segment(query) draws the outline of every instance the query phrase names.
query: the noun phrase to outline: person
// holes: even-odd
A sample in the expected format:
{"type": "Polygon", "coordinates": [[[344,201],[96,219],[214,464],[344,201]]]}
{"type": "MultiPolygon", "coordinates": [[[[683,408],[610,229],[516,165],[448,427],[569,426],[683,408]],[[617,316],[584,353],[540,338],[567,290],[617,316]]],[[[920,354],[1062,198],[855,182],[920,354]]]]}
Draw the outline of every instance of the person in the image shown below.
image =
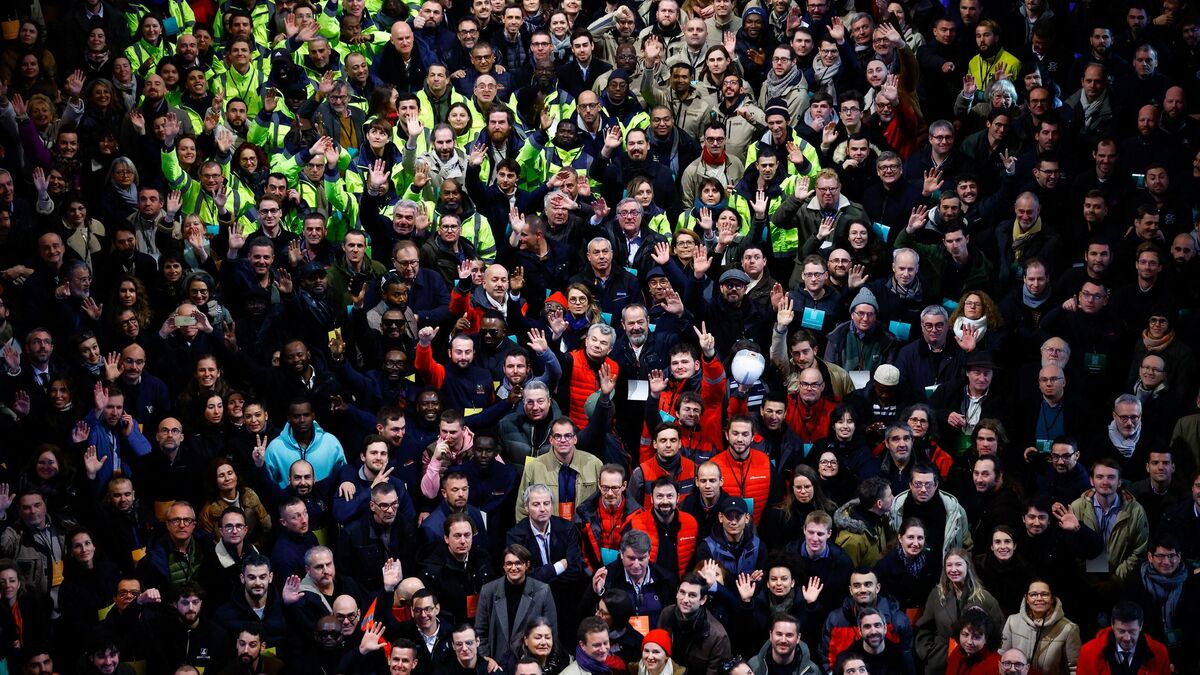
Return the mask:
{"type": "Polygon", "coordinates": [[[937,584],[939,573],[934,554],[926,547],[925,524],[917,518],[908,518],[902,524],[898,536],[898,545],[894,547],[875,565],[874,569],[881,586],[888,588],[889,594],[897,600],[901,609],[911,617],[922,610],[930,592],[937,584]]]}
{"type": "Polygon", "coordinates": [[[886,641],[894,647],[898,659],[909,672],[914,666],[912,650],[913,632],[910,621],[895,599],[883,592],[875,572],[865,567],[859,567],[851,573],[849,583],[849,595],[838,609],[831,611],[824,622],[818,651],[819,663],[833,666],[843,651],[851,648],[858,635],[859,623],[864,610],[870,609],[879,613],[885,626],[886,641]]]}
{"type": "Polygon", "coordinates": [[[944,555],[954,548],[970,548],[971,542],[967,512],[954,496],[940,489],[938,470],[929,462],[920,462],[914,466],[910,475],[909,489],[895,496],[889,514],[892,530],[898,531],[904,519],[911,517],[920,518],[927,526],[926,543],[934,552],[941,550],[944,555]]]}
{"type": "Polygon", "coordinates": [[[611,653],[607,626],[600,617],[590,616],[582,620],[577,631],[578,641],[575,651],[575,661],[562,671],[562,675],[602,675],[609,672],[612,667],[623,665],[611,653]]]}
{"type": "Polygon", "coordinates": [[[502,561],[504,578],[491,581],[484,585],[480,592],[479,609],[475,619],[475,628],[479,643],[479,654],[497,664],[515,662],[512,646],[520,635],[524,635],[534,619],[545,619],[553,630],[557,629],[556,606],[546,583],[528,576],[532,561],[531,551],[519,544],[511,544],[506,547],[502,561]],[[509,593],[517,594],[515,610],[509,609],[509,593]]]}
{"type": "Polygon", "coordinates": [[[1143,631],[1145,612],[1137,603],[1122,601],[1112,607],[1110,626],[1101,629],[1094,638],[1081,647],[1077,672],[1098,673],[1136,672],[1151,675],[1165,675],[1171,672],[1170,660],[1166,647],[1143,631]]]}
{"type": "Polygon", "coordinates": [[[757,655],[751,658],[749,664],[755,675],[764,675],[768,673],[791,673],[798,675],[818,672],[817,666],[811,660],[808,647],[800,638],[800,620],[795,617],[784,614],[776,614],[772,619],[769,636],[757,655]]]}
{"type": "Polygon", "coordinates": [[[1019,611],[1007,618],[1002,632],[1001,645],[1002,658],[1009,650],[1017,650],[1023,655],[1028,654],[1028,663],[1047,675],[1062,675],[1077,671],[1080,646],[1079,627],[1065,616],[1061,598],[1055,596],[1049,583],[1045,579],[1036,578],[1029,583],[1019,611]]]}
{"type": "Polygon", "coordinates": [[[649,561],[651,542],[649,535],[639,530],[628,530],[622,536],[616,560],[596,570],[592,577],[590,603],[598,604],[608,590],[624,590],[634,602],[631,615],[640,625],[657,628],[662,610],[675,590],[666,573],[649,561]]]}
{"type": "Polygon", "coordinates": [[[999,671],[1000,657],[993,645],[994,632],[989,613],[977,606],[970,606],[965,609],[956,625],[957,633],[957,646],[949,652],[947,660],[947,672],[981,675],[999,671]]]}
{"type": "Polygon", "coordinates": [[[915,646],[917,656],[923,660],[928,675],[942,672],[947,666],[949,639],[957,635],[955,629],[966,608],[973,606],[981,607],[990,617],[988,640],[998,640],[1000,631],[1005,619],[994,597],[980,584],[968,554],[962,548],[953,548],[945,555],[941,577],[937,586],[930,594],[923,612],[917,623],[915,646]]]}
{"type": "Polygon", "coordinates": [[[1127,577],[1122,593],[1123,598],[1137,603],[1144,608],[1162,608],[1148,613],[1143,627],[1146,633],[1165,645],[1173,663],[1189,663],[1195,660],[1196,648],[1183,636],[1196,633],[1195,614],[1184,609],[1193,603],[1200,592],[1200,582],[1194,574],[1190,574],[1182,561],[1177,540],[1170,531],[1159,530],[1149,544],[1147,557],[1135,574],[1127,577]]]}
{"type": "Polygon", "coordinates": [[[857,566],[870,566],[878,562],[888,550],[893,532],[888,515],[894,503],[892,489],[886,480],[873,476],[861,482],[858,487],[856,497],[837,510],[834,515],[834,523],[838,530],[835,542],[845,550],[857,566]]]}
{"type": "Polygon", "coordinates": [[[709,583],[697,573],[691,573],[680,581],[675,597],[675,604],[664,607],[658,619],[658,625],[672,635],[674,649],[687,656],[680,659],[688,672],[697,673],[718,673],[721,664],[732,655],[729,637],[723,625],[708,611],[707,604],[709,600],[709,583]]]}
{"type": "Polygon", "coordinates": [[[1070,508],[1080,523],[1099,533],[1104,542],[1106,558],[1106,570],[1101,570],[1098,574],[1111,574],[1112,581],[1119,584],[1136,572],[1147,549],[1149,534],[1149,525],[1144,511],[1132,495],[1121,486],[1121,469],[1117,462],[1109,458],[1101,458],[1094,462],[1091,469],[1091,489],[1070,504],[1070,508]]]}
{"type": "Polygon", "coordinates": [[[627,663],[627,672],[639,675],[683,675],[686,671],[684,666],[675,663],[671,658],[672,642],[670,633],[662,629],[655,629],[648,632],[642,640],[641,660],[627,663]]]}

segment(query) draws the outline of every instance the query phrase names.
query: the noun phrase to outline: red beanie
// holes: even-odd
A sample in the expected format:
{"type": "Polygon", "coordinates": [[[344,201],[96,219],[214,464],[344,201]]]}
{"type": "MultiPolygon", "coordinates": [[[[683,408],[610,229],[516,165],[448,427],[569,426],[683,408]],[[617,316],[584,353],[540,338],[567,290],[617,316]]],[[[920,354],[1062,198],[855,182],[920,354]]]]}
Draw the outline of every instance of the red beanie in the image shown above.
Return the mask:
{"type": "Polygon", "coordinates": [[[666,653],[668,657],[671,655],[671,639],[670,634],[665,630],[660,628],[651,630],[647,633],[642,642],[642,647],[652,643],[660,646],[666,653]]]}

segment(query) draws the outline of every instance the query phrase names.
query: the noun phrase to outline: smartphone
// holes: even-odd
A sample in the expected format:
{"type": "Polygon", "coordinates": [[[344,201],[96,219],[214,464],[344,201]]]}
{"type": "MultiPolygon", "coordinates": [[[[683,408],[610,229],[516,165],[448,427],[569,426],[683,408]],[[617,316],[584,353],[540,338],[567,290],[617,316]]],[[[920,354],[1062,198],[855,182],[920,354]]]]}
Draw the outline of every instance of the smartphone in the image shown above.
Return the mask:
{"type": "Polygon", "coordinates": [[[181,315],[174,318],[174,325],[177,327],[188,327],[196,325],[196,319],[191,316],[185,316],[181,315]]]}
{"type": "Polygon", "coordinates": [[[1145,189],[1145,174],[1136,174],[1131,174],[1137,189],[1145,189]]]}
{"type": "Polygon", "coordinates": [[[341,339],[341,333],[340,329],[335,329],[328,332],[328,340],[332,342],[333,340],[337,339],[341,339]]]}

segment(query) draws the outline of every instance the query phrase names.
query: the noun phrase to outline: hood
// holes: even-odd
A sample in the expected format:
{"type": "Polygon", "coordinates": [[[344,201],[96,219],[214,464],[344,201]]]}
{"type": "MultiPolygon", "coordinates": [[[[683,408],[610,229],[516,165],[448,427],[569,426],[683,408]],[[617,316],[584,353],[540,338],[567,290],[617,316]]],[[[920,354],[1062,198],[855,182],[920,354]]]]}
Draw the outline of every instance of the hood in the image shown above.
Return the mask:
{"type": "MultiPolygon", "coordinates": [[[[1055,626],[1065,618],[1061,599],[1055,598],[1055,605],[1050,614],[1042,623],[1041,628],[1043,629],[1055,626]]],[[[1016,615],[1020,621],[1026,625],[1031,629],[1036,631],[1039,627],[1029,615],[1026,610],[1026,600],[1022,598],[1019,611],[1016,615]]]]}
{"type": "Polygon", "coordinates": [[[849,501],[835,512],[833,517],[835,526],[839,529],[846,530],[856,534],[866,534],[870,529],[865,521],[858,519],[854,514],[855,509],[859,506],[860,501],[856,498],[849,501]]]}

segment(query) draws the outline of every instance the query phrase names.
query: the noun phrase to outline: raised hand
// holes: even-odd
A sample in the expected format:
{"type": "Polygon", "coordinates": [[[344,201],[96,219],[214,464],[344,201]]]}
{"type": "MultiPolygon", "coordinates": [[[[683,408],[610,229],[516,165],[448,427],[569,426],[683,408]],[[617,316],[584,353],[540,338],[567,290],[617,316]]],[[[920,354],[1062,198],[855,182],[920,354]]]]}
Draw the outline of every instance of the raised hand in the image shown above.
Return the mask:
{"type": "Polygon", "coordinates": [[[97,382],[94,388],[94,397],[95,409],[98,411],[103,411],[109,402],[110,398],[106,388],[103,383],[97,382]]]}
{"type": "Polygon", "coordinates": [[[965,352],[971,352],[977,347],[977,331],[974,325],[970,324],[964,324],[961,338],[955,334],[956,341],[961,349],[965,352]]]}
{"type": "Polygon", "coordinates": [[[724,250],[734,243],[737,236],[737,224],[726,221],[724,221],[717,225],[717,236],[718,248],[724,250]]]}
{"type": "Polygon", "coordinates": [[[1010,176],[1014,175],[1016,170],[1016,157],[1010,155],[1007,149],[1001,151],[1001,158],[1007,174],[1010,176]]]}
{"type": "Polygon", "coordinates": [[[679,293],[672,289],[666,293],[664,302],[662,303],[665,311],[675,316],[681,316],[684,312],[684,306],[679,293]]]}
{"type": "Polygon", "coordinates": [[[368,286],[365,282],[357,295],[352,296],[352,301],[354,309],[363,309],[365,306],[365,302],[368,290],[368,286]]]}
{"type": "MultiPolygon", "coordinates": [[[[382,638],[385,628],[384,624],[379,622],[371,622],[364,630],[358,649],[360,654],[365,655],[379,650],[383,648],[382,638]]],[[[387,570],[386,563],[383,569],[387,570]]]]}
{"type": "Polygon", "coordinates": [[[750,603],[753,599],[757,585],[757,583],[753,580],[749,574],[743,572],[739,574],[735,582],[738,593],[743,603],[750,603]]]}
{"type": "Polygon", "coordinates": [[[549,348],[547,339],[543,331],[532,327],[527,334],[529,347],[537,354],[542,354],[549,348]]]}
{"type": "Polygon", "coordinates": [[[555,312],[547,315],[547,323],[552,332],[553,337],[556,339],[562,336],[567,328],[566,320],[561,312],[555,312]]]}
{"type": "Polygon", "coordinates": [[[418,161],[414,167],[414,172],[411,184],[414,191],[420,191],[430,182],[430,167],[425,161],[418,161]]]}
{"type": "Polygon", "coordinates": [[[812,576],[808,581],[807,585],[802,589],[802,593],[805,600],[809,605],[816,603],[823,588],[822,580],[817,576],[812,576]]]}
{"type": "Polygon", "coordinates": [[[40,167],[35,167],[32,173],[32,177],[35,188],[39,196],[46,195],[48,194],[49,183],[44,170],[40,167]]]}
{"type": "Polygon", "coordinates": [[[786,327],[790,325],[795,318],[794,303],[790,296],[786,296],[779,302],[779,307],[776,313],[776,325],[780,327],[786,327]]]}
{"type": "Polygon", "coordinates": [[[804,160],[804,156],[802,147],[794,142],[790,141],[785,145],[788,156],[788,161],[793,164],[801,164],[804,160]]]}
{"type": "Polygon", "coordinates": [[[663,371],[657,369],[651,371],[648,376],[648,382],[650,394],[655,397],[659,396],[667,387],[667,379],[663,371]]]}
{"type": "Polygon", "coordinates": [[[402,570],[400,561],[390,557],[384,564],[382,568],[382,576],[385,589],[392,590],[398,585],[402,579],[402,570]]]}
{"type": "Polygon", "coordinates": [[[263,97],[263,108],[269,115],[277,109],[279,97],[278,89],[269,86],[263,97]]]}
{"type": "Polygon", "coordinates": [[[317,93],[321,95],[322,98],[328,97],[332,92],[334,87],[333,72],[332,70],[328,70],[321,78],[318,84],[317,93]]]}
{"type": "Polygon", "coordinates": [[[252,451],[252,459],[256,467],[260,468],[264,467],[266,450],[268,446],[269,439],[263,435],[256,435],[256,440],[255,445],[252,451]]]}
{"type": "Polygon", "coordinates": [[[20,417],[24,417],[30,414],[31,408],[31,400],[29,394],[24,390],[18,390],[14,395],[14,402],[12,407],[15,413],[20,417]]]}
{"type": "Polygon", "coordinates": [[[81,420],[74,425],[71,432],[71,439],[73,444],[78,445],[88,440],[90,436],[90,426],[85,422],[81,420]]]}
{"type": "Polygon", "coordinates": [[[775,282],[770,291],[770,304],[772,308],[777,311],[781,303],[786,296],[785,292],[781,284],[777,282],[775,282]]]}
{"type": "Polygon", "coordinates": [[[457,275],[459,280],[467,280],[471,278],[473,269],[472,261],[469,259],[465,259],[458,264],[457,275]]]}
{"type": "Polygon", "coordinates": [[[934,168],[924,172],[923,183],[923,195],[931,195],[942,187],[944,183],[942,170],[934,168]]]}
{"type": "Polygon", "coordinates": [[[368,187],[372,192],[379,193],[385,191],[389,178],[386,164],[382,159],[378,159],[373,162],[368,172],[368,187]]]}
{"type": "Polygon", "coordinates": [[[523,266],[517,266],[513,271],[509,281],[509,290],[513,293],[518,293],[524,288],[525,282],[525,274],[523,266]]]}
{"type": "Polygon", "coordinates": [[[762,219],[766,217],[769,201],[764,190],[759,189],[756,193],[756,196],[751,205],[756,218],[762,219]]]}
{"type": "Polygon", "coordinates": [[[712,229],[713,225],[713,215],[711,210],[707,207],[701,207],[699,211],[699,216],[698,220],[701,230],[706,232],[712,229]]]}
{"type": "Polygon", "coordinates": [[[404,123],[405,131],[409,140],[414,140],[420,137],[424,131],[424,126],[420,119],[419,114],[415,113],[411,113],[405,117],[404,123]]]}
{"type": "Polygon", "coordinates": [[[1055,502],[1052,507],[1052,513],[1059,523],[1062,529],[1068,531],[1078,531],[1081,527],[1081,523],[1071,509],[1061,503],[1055,502]]]}
{"type": "Polygon", "coordinates": [[[973,98],[977,90],[977,84],[973,75],[969,73],[964,75],[963,80],[962,96],[965,98],[973,98]]]}
{"type": "Polygon", "coordinates": [[[0,351],[9,372],[17,372],[20,368],[20,360],[21,356],[19,352],[9,344],[6,343],[0,351]]]}
{"type": "Polygon", "coordinates": [[[715,354],[716,341],[715,336],[708,332],[706,328],[706,322],[702,321],[700,328],[693,328],[698,338],[703,354],[706,358],[712,358],[715,354]]]}
{"type": "Polygon", "coordinates": [[[471,150],[468,159],[469,166],[476,167],[481,166],[486,156],[486,145],[482,141],[471,146],[471,150]]]}
{"type": "Polygon", "coordinates": [[[436,337],[440,329],[438,327],[426,326],[419,330],[418,335],[418,340],[421,346],[428,347],[436,337]]]}
{"type": "Polygon", "coordinates": [[[796,182],[795,191],[795,198],[799,201],[804,201],[810,198],[814,194],[814,190],[811,187],[811,180],[809,176],[805,175],[800,177],[796,182]]]}
{"type": "Polygon", "coordinates": [[[706,245],[699,245],[697,249],[692,261],[695,279],[702,279],[712,265],[712,259],[709,257],[706,245]]]}
{"type": "Polygon", "coordinates": [[[845,42],[846,28],[842,19],[840,16],[835,15],[831,20],[831,24],[828,30],[829,36],[839,45],[845,42]]]}
{"type": "Polygon", "coordinates": [[[849,270],[847,282],[849,288],[857,288],[863,285],[871,277],[865,272],[865,267],[861,264],[853,264],[849,270]]]}
{"type": "Polygon", "coordinates": [[[285,582],[281,593],[284,604],[294,604],[302,600],[301,581],[300,577],[296,575],[291,575],[285,582]]]}
{"type": "Polygon", "coordinates": [[[0,511],[7,511],[14,500],[14,495],[10,488],[9,484],[5,483],[0,485],[0,511]]]}
{"type": "Polygon", "coordinates": [[[63,89],[70,99],[78,99],[82,91],[85,81],[84,73],[77,69],[67,77],[63,89]]]}
{"type": "Polygon", "coordinates": [[[27,105],[23,98],[20,94],[14,94],[11,99],[10,102],[13,108],[15,117],[19,120],[21,120],[27,117],[27,105]]]}
{"type": "Polygon", "coordinates": [[[603,198],[601,198],[592,203],[592,205],[594,214],[597,222],[603,221],[611,213],[611,209],[603,198]]]}
{"type": "Polygon", "coordinates": [[[911,214],[906,226],[906,230],[910,233],[925,228],[928,210],[925,206],[918,205],[912,209],[911,214]]]}
{"type": "Polygon", "coordinates": [[[89,480],[95,480],[104,465],[108,460],[108,456],[98,457],[97,453],[97,449],[95,445],[89,445],[84,454],[83,458],[85,470],[89,480]]]}
{"type": "Polygon", "coordinates": [[[294,283],[290,273],[280,268],[277,272],[277,278],[274,284],[281,294],[289,294],[293,292],[294,288],[294,283]]]}
{"type": "Polygon", "coordinates": [[[244,246],[246,239],[241,227],[240,223],[235,222],[229,229],[228,241],[229,249],[236,252],[244,246]]]}
{"type": "Polygon", "coordinates": [[[177,116],[174,112],[170,112],[165,116],[164,129],[164,137],[163,142],[166,147],[172,147],[177,137],[181,131],[181,124],[177,116]]]}
{"type": "Polygon", "coordinates": [[[298,267],[302,260],[303,254],[300,244],[300,240],[296,239],[289,242],[287,252],[289,266],[294,267],[292,268],[298,267]]]}
{"type": "Polygon", "coordinates": [[[103,374],[105,381],[111,382],[116,380],[121,375],[120,362],[120,354],[114,351],[109,353],[104,359],[103,374]]]}
{"type": "Polygon", "coordinates": [[[226,185],[222,184],[213,192],[213,199],[219,213],[228,213],[227,208],[229,197],[229,193],[226,185]]]}
{"type": "Polygon", "coordinates": [[[817,239],[824,241],[829,240],[835,230],[836,224],[835,218],[831,216],[827,216],[820,221],[817,233],[817,239]]]}
{"type": "Polygon", "coordinates": [[[606,360],[601,366],[598,372],[598,381],[600,393],[610,397],[616,386],[616,379],[613,374],[610,366],[606,360]]]}
{"type": "Polygon", "coordinates": [[[838,135],[837,124],[831,121],[825,124],[822,128],[822,145],[826,147],[832,146],[836,142],[838,135]]]}
{"type": "Polygon", "coordinates": [[[663,241],[657,243],[651,253],[651,258],[657,265],[664,266],[667,264],[670,258],[670,243],[663,241]]]}
{"type": "Polygon", "coordinates": [[[607,131],[604,138],[604,148],[610,152],[620,147],[621,147],[623,141],[621,128],[617,125],[613,124],[607,131]]]}
{"type": "Polygon", "coordinates": [[[103,305],[97,304],[94,298],[88,296],[81,304],[81,308],[88,317],[94,321],[98,320],[102,313],[103,305]]]}

